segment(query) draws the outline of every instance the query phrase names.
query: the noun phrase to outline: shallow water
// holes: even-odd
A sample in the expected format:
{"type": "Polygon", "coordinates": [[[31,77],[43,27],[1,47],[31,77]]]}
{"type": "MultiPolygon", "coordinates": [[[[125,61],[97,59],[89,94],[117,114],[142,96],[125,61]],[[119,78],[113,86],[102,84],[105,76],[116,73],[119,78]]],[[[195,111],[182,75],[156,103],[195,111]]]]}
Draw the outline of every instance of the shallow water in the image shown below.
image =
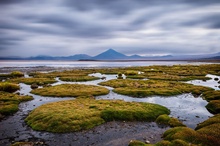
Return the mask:
{"type": "MultiPolygon", "coordinates": [[[[32,101],[24,102],[19,105],[19,111],[13,115],[8,117],[0,122],[0,146],[10,145],[12,141],[24,141],[28,139],[34,141],[45,141],[47,145],[101,145],[111,145],[115,146],[120,145],[124,146],[128,144],[131,139],[145,140],[149,140],[153,143],[159,141],[162,134],[167,128],[162,127],[158,127],[155,123],[141,122],[117,122],[113,121],[96,127],[90,130],[85,131],[61,134],[52,133],[35,131],[28,127],[24,121],[29,112],[41,105],[46,103],[64,100],[70,100],[75,98],[64,98],[44,97],[36,95],[29,93],[31,90],[30,85],[20,84],[21,88],[20,93],[25,94],[31,95],[35,98],[32,101]]],[[[170,116],[176,117],[189,127],[195,128],[197,124],[205,120],[210,116],[213,116],[206,110],[205,105],[208,103],[200,97],[196,98],[190,94],[185,94],[176,96],[168,97],[155,96],[146,98],[133,98],[128,96],[120,95],[116,93],[112,92],[113,88],[107,87],[110,91],[109,95],[99,96],[95,99],[119,99],[131,102],[133,101],[138,102],[145,102],[156,103],[165,106],[171,110],[170,116]]],[[[98,73],[89,75],[94,76],[101,77],[105,76],[106,80],[117,79],[116,75],[108,75],[98,73]]],[[[77,82],[77,84],[83,84],[96,85],[104,80],[99,80],[84,82],[77,82]]],[[[67,83],[72,84],[75,82],[64,82],[59,80],[59,78],[55,79],[59,82],[52,84],[55,85],[67,83]]],[[[204,84],[213,87],[213,86],[217,82],[213,82],[212,80],[204,83],[204,84]]],[[[191,84],[196,84],[199,82],[192,81],[191,84]]]]}
{"type": "Polygon", "coordinates": [[[109,61],[111,62],[107,61],[29,61],[20,61],[16,60],[16,61],[11,60],[7,61],[1,60],[0,63],[0,68],[5,67],[35,67],[40,66],[40,67],[44,66],[49,67],[72,67],[70,68],[78,67],[82,68],[89,67],[123,67],[140,66],[159,65],[169,65],[188,64],[209,64],[211,63],[201,62],[202,63],[198,62],[178,61],[109,61]]]}
{"type": "Polygon", "coordinates": [[[186,82],[188,83],[196,85],[200,85],[203,86],[210,87],[216,90],[220,90],[220,84],[218,82],[220,81],[220,77],[215,75],[214,75],[209,74],[205,76],[211,78],[211,79],[206,81],[198,80],[194,80],[186,82]],[[218,78],[218,80],[217,81],[213,79],[218,78]]]}

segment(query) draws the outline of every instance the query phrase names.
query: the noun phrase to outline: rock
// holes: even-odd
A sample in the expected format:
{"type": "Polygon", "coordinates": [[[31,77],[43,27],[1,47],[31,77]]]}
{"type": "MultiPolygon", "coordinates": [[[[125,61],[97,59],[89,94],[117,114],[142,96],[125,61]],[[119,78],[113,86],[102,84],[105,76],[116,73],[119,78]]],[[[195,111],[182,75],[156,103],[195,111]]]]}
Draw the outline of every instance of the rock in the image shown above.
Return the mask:
{"type": "Polygon", "coordinates": [[[31,89],[35,89],[38,88],[38,85],[35,83],[31,85],[31,89]]]}
{"type": "Polygon", "coordinates": [[[220,80],[218,78],[214,78],[215,82],[216,81],[220,80]]]}
{"type": "Polygon", "coordinates": [[[106,77],[102,76],[104,77],[101,77],[102,80],[106,80],[106,77]]]}
{"type": "Polygon", "coordinates": [[[150,141],[148,140],[145,141],[146,144],[150,144],[150,141]]]}

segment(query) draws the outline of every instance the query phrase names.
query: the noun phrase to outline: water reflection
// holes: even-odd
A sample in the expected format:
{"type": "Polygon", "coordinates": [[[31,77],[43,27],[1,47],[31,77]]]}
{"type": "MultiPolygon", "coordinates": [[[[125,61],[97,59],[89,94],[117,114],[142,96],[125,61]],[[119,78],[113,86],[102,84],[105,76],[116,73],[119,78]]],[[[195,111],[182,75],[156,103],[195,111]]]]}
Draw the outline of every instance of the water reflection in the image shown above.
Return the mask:
{"type": "Polygon", "coordinates": [[[211,78],[211,79],[206,81],[200,80],[194,80],[186,82],[194,85],[199,85],[203,86],[210,87],[216,90],[220,90],[220,84],[218,83],[220,80],[220,76],[213,75],[209,74],[208,74],[205,76],[211,78]],[[217,79],[219,80],[214,80],[217,79]]]}

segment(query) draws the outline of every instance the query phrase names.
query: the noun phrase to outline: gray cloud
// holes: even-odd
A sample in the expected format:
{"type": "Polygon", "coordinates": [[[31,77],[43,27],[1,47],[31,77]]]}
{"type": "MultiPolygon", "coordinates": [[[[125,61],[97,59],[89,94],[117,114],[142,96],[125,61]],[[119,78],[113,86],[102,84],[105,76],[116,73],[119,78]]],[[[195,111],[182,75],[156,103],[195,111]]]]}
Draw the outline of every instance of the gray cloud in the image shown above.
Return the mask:
{"type": "Polygon", "coordinates": [[[28,0],[2,0],[0,3],[0,11],[1,15],[0,20],[0,55],[14,56],[6,53],[13,53],[13,49],[20,49],[27,54],[19,54],[21,55],[32,56],[41,54],[50,55],[68,55],[78,53],[85,53],[95,55],[109,48],[112,48],[127,54],[178,54],[182,53],[189,54],[196,54],[200,49],[200,53],[210,53],[210,50],[215,51],[219,51],[220,19],[220,0],[199,0],[195,1],[189,0],[151,0],[147,1],[139,0],[113,0],[109,1],[99,0],[50,0],[43,3],[38,1],[28,0]],[[11,51],[1,52],[2,49],[11,51]]]}

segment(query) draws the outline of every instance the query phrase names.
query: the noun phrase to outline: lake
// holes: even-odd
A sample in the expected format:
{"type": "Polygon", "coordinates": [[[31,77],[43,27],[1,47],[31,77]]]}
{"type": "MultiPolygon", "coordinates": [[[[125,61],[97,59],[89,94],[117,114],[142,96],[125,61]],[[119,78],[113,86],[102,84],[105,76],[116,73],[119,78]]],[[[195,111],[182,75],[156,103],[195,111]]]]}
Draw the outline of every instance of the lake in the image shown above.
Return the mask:
{"type": "Polygon", "coordinates": [[[41,66],[48,67],[67,67],[76,68],[81,67],[79,68],[92,67],[124,67],[141,66],[160,65],[170,65],[189,64],[193,65],[206,64],[211,64],[207,62],[198,62],[180,61],[23,61],[17,60],[19,61],[0,61],[0,68],[5,67],[37,67],[41,66]]]}

